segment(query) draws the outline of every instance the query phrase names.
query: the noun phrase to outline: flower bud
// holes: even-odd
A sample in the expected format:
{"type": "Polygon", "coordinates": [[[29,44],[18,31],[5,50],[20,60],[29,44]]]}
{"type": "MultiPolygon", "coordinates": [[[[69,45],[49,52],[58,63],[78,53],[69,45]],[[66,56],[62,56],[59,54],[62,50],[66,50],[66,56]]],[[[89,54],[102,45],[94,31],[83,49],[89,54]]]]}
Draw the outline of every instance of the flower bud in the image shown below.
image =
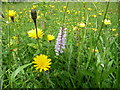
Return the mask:
{"type": "Polygon", "coordinates": [[[37,13],[35,9],[32,9],[31,12],[31,16],[33,20],[36,20],[37,18],[37,13]]]}

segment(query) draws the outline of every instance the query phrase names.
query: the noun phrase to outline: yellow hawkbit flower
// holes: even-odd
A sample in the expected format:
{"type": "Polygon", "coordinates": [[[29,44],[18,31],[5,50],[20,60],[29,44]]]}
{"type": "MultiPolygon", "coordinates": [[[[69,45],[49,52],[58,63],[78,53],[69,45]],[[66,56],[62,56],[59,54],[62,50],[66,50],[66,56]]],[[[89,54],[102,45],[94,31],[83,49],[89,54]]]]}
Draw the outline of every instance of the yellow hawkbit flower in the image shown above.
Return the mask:
{"type": "Polygon", "coordinates": [[[91,9],[93,8],[88,8],[89,11],[93,10],[91,9]]]}
{"type": "Polygon", "coordinates": [[[110,30],[115,31],[117,30],[113,28],[113,29],[110,30]]]}
{"type": "Polygon", "coordinates": [[[102,13],[98,13],[98,15],[102,15],[102,13]]]}
{"type": "Polygon", "coordinates": [[[87,23],[90,25],[92,25],[92,23],[87,23]]]}
{"type": "MultiPolygon", "coordinates": [[[[29,31],[28,32],[28,36],[33,38],[37,39],[36,31],[37,30],[33,29],[29,31]]],[[[37,29],[38,37],[39,38],[40,38],[44,35],[42,30],[41,29],[37,29]]]]}
{"type": "Polygon", "coordinates": [[[94,16],[94,18],[98,16],[94,15],[92,15],[93,18],[94,16]]]}
{"type": "Polygon", "coordinates": [[[66,9],[68,7],[64,6],[63,8],[66,9]]]}
{"type": "Polygon", "coordinates": [[[82,17],[83,21],[85,18],[86,17],[82,17]]]}
{"type": "Polygon", "coordinates": [[[14,17],[16,13],[14,10],[10,10],[9,9],[8,14],[10,17],[14,17]]]}
{"type": "Polygon", "coordinates": [[[24,12],[19,12],[21,14],[24,12]]]}
{"type": "Polygon", "coordinates": [[[53,35],[47,35],[48,42],[49,41],[51,41],[55,39],[53,35]]]}
{"type": "Polygon", "coordinates": [[[95,53],[99,52],[96,48],[95,50],[93,49],[92,48],[92,52],[97,52],[95,53]]]}
{"type": "Polygon", "coordinates": [[[32,8],[32,9],[36,9],[37,5],[33,5],[32,8]]]}
{"type": "Polygon", "coordinates": [[[81,23],[77,25],[80,27],[85,27],[85,23],[81,23]]]}
{"type": "Polygon", "coordinates": [[[42,18],[39,16],[37,16],[37,19],[42,18]]]}
{"type": "Polygon", "coordinates": [[[97,28],[92,28],[92,30],[97,31],[97,28]]]}
{"type": "Polygon", "coordinates": [[[70,10],[65,11],[69,14],[70,14],[70,10]]]}
{"type": "Polygon", "coordinates": [[[18,38],[15,36],[11,37],[15,40],[18,38]]]}
{"type": "Polygon", "coordinates": [[[51,63],[51,59],[48,59],[48,56],[41,54],[39,56],[38,54],[35,58],[34,56],[34,61],[32,63],[37,65],[34,65],[35,69],[36,68],[37,71],[39,69],[41,73],[43,70],[45,71],[49,70],[51,63]]]}
{"type": "Polygon", "coordinates": [[[106,25],[112,24],[111,23],[111,21],[106,19],[104,21],[105,26],[106,25]]]}

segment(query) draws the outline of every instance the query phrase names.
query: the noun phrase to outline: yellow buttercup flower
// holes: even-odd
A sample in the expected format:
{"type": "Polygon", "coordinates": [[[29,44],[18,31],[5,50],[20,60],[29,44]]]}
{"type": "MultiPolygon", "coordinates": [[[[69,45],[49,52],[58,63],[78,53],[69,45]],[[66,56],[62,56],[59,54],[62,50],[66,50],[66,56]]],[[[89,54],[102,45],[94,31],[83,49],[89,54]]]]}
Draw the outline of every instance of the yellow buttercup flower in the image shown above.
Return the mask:
{"type": "Polygon", "coordinates": [[[112,24],[111,23],[111,21],[106,19],[104,21],[105,26],[106,25],[112,24]]]}
{"type": "Polygon", "coordinates": [[[42,54],[38,55],[35,57],[34,56],[34,61],[31,63],[37,64],[33,66],[36,68],[37,71],[39,68],[41,73],[43,69],[45,71],[49,70],[51,63],[51,59],[48,59],[48,56],[42,54]]]}
{"type": "Polygon", "coordinates": [[[85,23],[81,23],[77,25],[80,27],[85,27],[85,23]]]}
{"type": "Polygon", "coordinates": [[[8,14],[10,17],[14,17],[16,13],[14,10],[10,10],[9,9],[8,14]]]}
{"type": "Polygon", "coordinates": [[[54,36],[52,35],[47,35],[47,39],[50,41],[54,40],[54,36]]]}
{"type": "MultiPolygon", "coordinates": [[[[28,36],[33,38],[37,39],[36,31],[37,30],[33,29],[29,31],[28,32],[28,36]]],[[[39,38],[40,38],[44,35],[42,30],[41,29],[37,29],[38,37],[39,38]]]]}

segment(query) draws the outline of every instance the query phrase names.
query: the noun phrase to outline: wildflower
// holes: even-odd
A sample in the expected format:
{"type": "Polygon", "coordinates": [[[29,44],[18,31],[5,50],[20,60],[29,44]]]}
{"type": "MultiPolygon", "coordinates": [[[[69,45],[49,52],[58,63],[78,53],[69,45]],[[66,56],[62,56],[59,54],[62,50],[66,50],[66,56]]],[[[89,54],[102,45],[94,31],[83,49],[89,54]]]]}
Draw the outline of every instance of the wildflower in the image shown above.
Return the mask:
{"type": "Polygon", "coordinates": [[[92,25],[92,23],[87,23],[90,25],[92,25]]]}
{"type": "Polygon", "coordinates": [[[94,16],[94,18],[98,16],[94,15],[92,15],[93,18],[94,16]]]}
{"type": "Polygon", "coordinates": [[[61,49],[65,49],[66,39],[66,30],[67,28],[60,27],[60,33],[59,31],[58,36],[56,42],[55,49],[56,55],[59,55],[59,53],[63,53],[63,50],[61,49]]]}
{"type": "Polygon", "coordinates": [[[85,27],[85,23],[81,23],[77,25],[80,27],[85,27]]]}
{"type": "Polygon", "coordinates": [[[32,9],[36,9],[37,5],[33,5],[32,8],[32,9]]]}
{"type": "Polygon", "coordinates": [[[96,52],[97,54],[98,50],[99,49],[92,49],[92,52],[96,52]]]}
{"type": "Polygon", "coordinates": [[[9,9],[8,14],[13,22],[14,22],[14,17],[16,13],[14,10],[10,10],[9,9]]]}
{"type": "Polygon", "coordinates": [[[104,21],[105,26],[106,25],[112,24],[111,23],[111,21],[106,19],[104,21]]]}
{"type": "Polygon", "coordinates": [[[19,12],[21,14],[24,12],[19,12]]]}
{"type": "Polygon", "coordinates": [[[36,69],[37,71],[39,68],[41,73],[43,69],[45,71],[49,70],[51,63],[51,59],[48,59],[48,56],[42,54],[38,55],[35,57],[34,56],[34,61],[31,63],[37,64],[33,66],[37,68],[36,69]]]}
{"type": "Polygon", "coordinates": [[[66,9],[68,7],[64,6],[63,8],[66,9]]]}
{"type": "Polygon", "coordinates": [[[37,19],[42,18],[39,16],[37,16],[37,19]]]}
{"type": "Polygon", "coordinates": [[[16,13],[14,10],[10,10],[9,9],[8,14],[10,17],[14,17],[16,13]]]}
{"type": "Polygon", "coordinates": [[[25,7],[23,10],[24,11],[26,11],[25,7]]]}
{"type": "MultiPolygon", "coordinates": [[[[36,31],[37,30],[33,29],[29,31],[28,32],[28,36],[33,38],[37,39],[36,31]]],[[[38,38],[40,38],[44,35],[42,30],[38,29],[37,28],[38,38]]]]}
{"type": "Polygon", "coordinates": [[[86,17],[82,17],[83,21],[85,18],[86,17]]]}
{"type": "Polygon", "coordinates": [[[97,31],[97,28],[92,28],[92,30],[97,31]]]}
{"type": "Polygon", "coordinates": [[[113,28],[113,29],[110,30],[115,31],[117,30],[113,28]]]}
{"type": "Polygon", "coordinates": [[[88,8],[89,11],[93,10],[91,9],[93,8],[88,8]]]}
{"type": "Polygon", "coordinates": [[[98,15],[102,15],[102,13],[98,13],[98,15]]]}
{"type": "Polygon", "coordinates": [[[48,41],[50,41],[54,40],[54,36],[52,35],[47,35],[47,36],[48,41]]]}
{"type": "Polygon", "coordinates": [[[65,11],[69,14],[70,14],[70,10],[65,11]]]}
{"type": "Polygon", "coordinates": [[[15,40],[18,38],[15,36],[11,37],[15,40]]]}

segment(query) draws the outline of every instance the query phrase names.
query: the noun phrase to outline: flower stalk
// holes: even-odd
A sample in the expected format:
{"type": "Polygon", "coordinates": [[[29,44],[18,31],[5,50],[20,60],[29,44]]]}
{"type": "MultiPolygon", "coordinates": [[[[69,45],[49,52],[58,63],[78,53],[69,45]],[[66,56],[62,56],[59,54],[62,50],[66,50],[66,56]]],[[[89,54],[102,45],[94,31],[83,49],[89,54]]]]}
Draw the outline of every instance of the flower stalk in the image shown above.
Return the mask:
{"type": "Polygon", "coordinates": [[[38,34],[37,25],[36,21],[37,17],[37,13],[35,9],[32,9],[31,12],[31,16],[34,22],[35,28],[36,29],[36,33],[37,39],[36,38],[38,45],[40,51],[40,47],[38,34]]]}

